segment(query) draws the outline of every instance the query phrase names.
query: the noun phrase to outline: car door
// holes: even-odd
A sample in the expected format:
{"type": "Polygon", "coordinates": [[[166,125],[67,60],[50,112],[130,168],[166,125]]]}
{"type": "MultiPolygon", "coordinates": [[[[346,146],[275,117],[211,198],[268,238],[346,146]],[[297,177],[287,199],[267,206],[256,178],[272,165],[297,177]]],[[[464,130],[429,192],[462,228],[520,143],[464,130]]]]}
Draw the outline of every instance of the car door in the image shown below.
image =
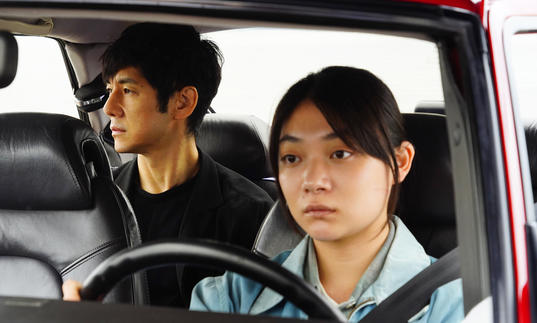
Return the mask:
{"type": "Polygon", "coordinates": [[[491,56],[494,78],[506,174],[507,178],[506,187],[509,200],[510,225],[502,229],[501,236],[506,239],[512,251],[512,259],[506,258],[496,263],[498,267],[490,269],[497,274],[501,271],[511,271],[513,275],[514,290],[512,294],[507,284],[498,284],[495,290],[504,292],[504,298],[495,302],[495,311],[514,312],[518,322],[529,322],[537,319],[535,312],[537,308],[535,280],[536,276],[535,258],[537,254],[536,243],[537,229],[534,211],[530,170],[528,159],[524,129],[537,119],[534,115],[537,110],[537,85],[536,81],[537,63],[534,58],[537,47],[537,1],[512,0],[510,1],[484,1],[483,21],[490,43],[491,56]]]}

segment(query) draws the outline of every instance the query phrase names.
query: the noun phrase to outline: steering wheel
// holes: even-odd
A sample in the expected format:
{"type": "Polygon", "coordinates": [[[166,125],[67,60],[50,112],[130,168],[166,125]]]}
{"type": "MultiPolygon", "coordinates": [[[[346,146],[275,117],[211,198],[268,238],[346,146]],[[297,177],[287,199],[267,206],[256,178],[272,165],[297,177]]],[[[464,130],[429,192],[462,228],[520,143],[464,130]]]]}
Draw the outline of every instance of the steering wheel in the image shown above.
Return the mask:
{"type": "Polygon", "coordinates": [[[93,270],[83,284],[80,294],[83,300],[96,300],[101,299],[123,278],[140,270],[158,266],[169,265],[180,263],[198,265],[232,271],[261,283],[279,293],[303,311],[312,319],[328,319],[346,323],[346,318],[338,309],[333,307],[302,279],[274,262],[237,247],[209,242],[188,242],[162,241],[148,243],[138,247],[123,250],[109,257],[93,270]]]}

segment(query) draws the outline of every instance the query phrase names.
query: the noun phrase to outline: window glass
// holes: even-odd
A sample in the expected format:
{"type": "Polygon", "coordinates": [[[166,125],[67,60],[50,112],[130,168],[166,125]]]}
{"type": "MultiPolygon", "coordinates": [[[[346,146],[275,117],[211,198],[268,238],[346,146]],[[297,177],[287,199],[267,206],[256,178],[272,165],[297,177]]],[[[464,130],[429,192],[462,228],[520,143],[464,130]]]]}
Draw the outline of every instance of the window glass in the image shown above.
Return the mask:
{"type": "Polygon", "coordinates": [[[38,112],[59,113],[73,116],[79,118],[74,101],[72,91],[67,72],[58,43],[53,39],[42,37],[16,36],[19,50],[19,56],[17,74],[13,82],[7,87],[0,90],[0,101],[2,105],[0,113],[9,112],[38,112]]]}
{"type": "Polygon", "coordinates": [[[222,51],[224,59],[222,83],[212,105],[217,112],[229,112],[255,115],[270,123],[275,107],[287,89],[298,80],[308,74],[330,65],[344,65],[367,69],[375,74],[387,84],[394,94],[402,112],[412,112],[418,104],[424,101],[442,103],[443,99],[438,58],[438,50],[435,44],[428,41],[377,34],[352,32],[286,29],[264,28],[249,28],[208,33],[204,37],[216,42],[222,51]]]}
{"type": "MultiPolygon", "coordinates": [[[[508,61],[509,80],[511,92],[511,97],[513,106],[518,115],[518,119],[524,128],[526,147],[518,147],[522,155],[527,151],[528,162],[527,166],[523,160],[521,164],[523,170],[529,167],[530,178],[524,178],[524,180],[531,179],[531,187],[534,201],[537,201],[537,61],[535,61],[535,54],[537,51],[537,33],[519,33],[509,36],[506,50],[508,61]]],[[[527,181],[526,184],[529,190],[530,181],[527,181]]]]}
{"type": "Polygon", "coordinates": [[[537,33],[523,33],[512,36],[510,50],[511,56],[509,61],[510,69],[510,77],[513,82],[512,87],[513,103],[515,104],[524,125],[527,126],[533,123],[537,122],[537,63],[536,59],[537,47],[537,33]]]}

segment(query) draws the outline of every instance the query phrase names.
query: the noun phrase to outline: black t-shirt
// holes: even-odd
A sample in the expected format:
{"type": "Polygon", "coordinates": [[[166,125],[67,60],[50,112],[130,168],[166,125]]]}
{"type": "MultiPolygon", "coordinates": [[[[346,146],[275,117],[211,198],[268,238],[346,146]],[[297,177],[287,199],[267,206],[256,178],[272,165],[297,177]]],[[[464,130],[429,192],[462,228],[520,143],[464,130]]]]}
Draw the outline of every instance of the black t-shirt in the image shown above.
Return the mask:
{"type": "MultiPolygon", "coordinates": [[[[187,190],[189,195],[188,204],[178,203],[178,208],[182,207],[182,211],[175,210],[171,215],[178,215],[177,222],[181,225],[180,239],[198,239],[218,241],[236,245],[250,250],[259,227],[273,203],[267,193],[244,177],[215,162],[209,156],[199,149],[199,171],[193,181],[193,187],[187,190]],[[184,213],[187,206],[188,214],[184,213]]],[[[174,281],[179,280],[179,293],[180,298],[178,302],[180,307],[189,307],[192,288],[204,277],[222,275],[223,270],[204,269],[191,265],[183,265],[179,271],[176,266],[174,281]]],[[[126,192],[132,204],[135,205],[132,192],[140,185],[135,181],[139,176],[136,159],[113,171],[115,181],[120,188],[126,192]]],[[[136,207],[135,211],[140,214],[139,207],[136,207]]],[[[161,279],[166,283],[166,279],[161,279]]]]}
{"type": "MultiPolygon", "coordinates": [[[[141,189],[138,176],[134,176],[134,180],[132,192],[130,192],[130,200],[137,218],[143,243],[163,239],[178,238],[179,227],[190,198],[194,185],[197,176],[180,185],[158,194],[151,194],[141,189]]],[[[147,275],[151,304],[163,306],[177,306],[181,304],[176,271],[176,267],[174,265],[147,270],[147,275]]]]}

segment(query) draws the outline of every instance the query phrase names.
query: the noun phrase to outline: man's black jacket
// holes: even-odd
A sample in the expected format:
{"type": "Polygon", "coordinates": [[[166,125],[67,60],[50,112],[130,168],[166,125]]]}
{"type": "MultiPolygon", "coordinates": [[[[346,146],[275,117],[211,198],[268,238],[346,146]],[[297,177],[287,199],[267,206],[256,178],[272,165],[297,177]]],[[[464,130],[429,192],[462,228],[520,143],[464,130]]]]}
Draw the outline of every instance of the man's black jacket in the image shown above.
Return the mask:
{"type": "MultiPolygon", "coordinates": [[[[244,177],[214,161],[211,157],[199,150],[199,156],[200,168],[185,213],[182,217],[179,229],[178,239],[207,239],[220,241],[251,249],[259,227],[274,202],[266,192],[244,177]]],[[[224,271],[217,271],[198,267],[177,265],[177,276],[180,288],[181,303],[185,307],[189,306],[191,292],[196,283],[204,277],[220,275],[224,271]]],[[[134,182],[133,176],[138,176],[137,162],[133,160],[114,170],[115,183],[129,196],[134,182]]]]}

